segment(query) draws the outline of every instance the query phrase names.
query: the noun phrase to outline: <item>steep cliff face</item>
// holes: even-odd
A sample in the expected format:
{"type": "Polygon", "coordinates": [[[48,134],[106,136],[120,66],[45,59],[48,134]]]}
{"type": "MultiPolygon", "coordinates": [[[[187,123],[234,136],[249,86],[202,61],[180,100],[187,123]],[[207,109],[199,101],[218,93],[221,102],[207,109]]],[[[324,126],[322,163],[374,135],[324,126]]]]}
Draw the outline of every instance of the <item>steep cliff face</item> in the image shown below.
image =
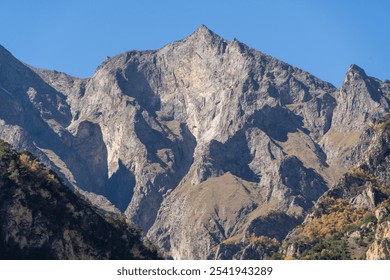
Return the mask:
{"type": "Polygon", "coordinates": [[[123,217],[100,212],[75,194],[63,184],[55,173],[47,169],[29,152],[15,153],[8,144],[0,140],[0,220],[1,224],[0,235],[0,259],[154,259],[159,258],[156,251],[147,248],[142,242],[140,232],[123,217]]]}
{"type": "Polygon", "coordinates": [[[320,80],[308,73],[248,47],[235,39],[231,41],[225,40],[201,25],[195,32],[185,39],[167,45],[157,51],[130,51],[104,61],[90,79],[79,79],[60,73],[28,67],[15,59],[5,50],[1,48],[0,63],[0,135],[15,147],[31,150],[63,176],[73,187],[82,191],[94,202],[108,208],[124,212],[128,218],[141,226],[151,239],[164,249],[166,254],[178,259],[209,258],[252,258],[260,251],[267,255],[265,241],[269,239],[275,244],[282,241],[287,232],[301,222],[310,207],[359,157],[367,145],[369,137],[367,121],[375,115],[388,110],[389,84],[369,77],[358,66],[351,66],[343,86],[338,90],[330,84],[320,80]]]}
{"type": "Polygon", "coordinates": [[[370,260],[386,260],[390,259],[390,223],[388,220],[387,222],[383,222],[378,224],[375,230],[375,239],[373,243],[371,244],[366,253],[366,258],[370,260]]]}

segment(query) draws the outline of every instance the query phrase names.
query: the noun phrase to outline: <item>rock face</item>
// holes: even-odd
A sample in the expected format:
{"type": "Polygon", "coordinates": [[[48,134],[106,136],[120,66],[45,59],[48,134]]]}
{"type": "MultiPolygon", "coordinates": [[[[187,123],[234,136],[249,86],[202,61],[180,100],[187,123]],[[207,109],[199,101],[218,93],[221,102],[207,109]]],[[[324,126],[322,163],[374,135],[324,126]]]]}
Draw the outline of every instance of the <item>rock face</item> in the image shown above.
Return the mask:
{"type": "Polygon", "coordinates": [[[371,245],[368,250],[366,254],[367,259],[376,260],[390,259],[390,222],[388,221],[383,223],[382,223],[377,226],[375,234],[375,241],[371,245]]]}
{"type": "MultiPolygon", "coordinates": [[[[368,123],[389,110],[390,84],[367,76],[362,69],[354,65],[348,70],[343,86],[339,89],[301,70],[251,48],[236,40],[226,41],[204,26],[200,26],[195,32],[185,39],[167,45],[157,51],[130,51],[105,60],[90,79],[78,79],[61,73],[33,68],[20,62],[4,49],[0,47],[0,136],[18,149],[27,149],[37,154],[40,159],[62,175],[71,186],[84,192],[93,202],[113,208],[105,198],[137,224],[170,256],[176,259],[247,258],[255,258],[257,252],[267,255],[263,240],[282,241],[287,232],[303,221],[307,211],[323,193],[339,179],[344,172],[356,162],[367,147],[371,136],[368,123]]],[[[364,196],[359,201],[368,201],[364,196]]]]}
{"type": "Polygon", "coordinates": [[[0,220],[1,224],[0,235],[0,259],[114,259],[155,259],[159,258],[156,251],[146,248],[141,239],[140,232],[126,221],[123,217],[100,213],[93,207],[75,194],[59,180],[58,176],[50,170],[45,169],[33,155],[27,152],[17,153],[11,150],[9,145],[0,140],[0,220]]]}

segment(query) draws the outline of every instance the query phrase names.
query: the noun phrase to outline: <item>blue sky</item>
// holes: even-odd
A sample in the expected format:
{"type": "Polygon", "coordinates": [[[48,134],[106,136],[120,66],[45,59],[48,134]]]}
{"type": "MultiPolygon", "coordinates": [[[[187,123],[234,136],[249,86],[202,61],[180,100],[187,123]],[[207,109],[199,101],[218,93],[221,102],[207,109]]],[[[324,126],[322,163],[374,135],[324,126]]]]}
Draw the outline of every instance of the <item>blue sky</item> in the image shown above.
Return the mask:
{"type": "Polygon", "coordinates": [[[170,42],[182,39],[192,33],[200,24],[204,24],[216,33],[228,40],[235,38],[252,47],[307,71],[339,87],[350,64],[354,63],[365,69],[368,75],[383,79],[390,79],[390,1],[385,0],[355,1],[329,0],[325,1],[283,0],[208,0],[184,1],[162,0],[158,1],[144,0],[70,0],[66,1],[40,0],[0,0],[0,43],[21,60],[33,66],[61,71],[80,77],[90,77],[106,56],[112,56],[128,50],[157,49],[170,42]]]}

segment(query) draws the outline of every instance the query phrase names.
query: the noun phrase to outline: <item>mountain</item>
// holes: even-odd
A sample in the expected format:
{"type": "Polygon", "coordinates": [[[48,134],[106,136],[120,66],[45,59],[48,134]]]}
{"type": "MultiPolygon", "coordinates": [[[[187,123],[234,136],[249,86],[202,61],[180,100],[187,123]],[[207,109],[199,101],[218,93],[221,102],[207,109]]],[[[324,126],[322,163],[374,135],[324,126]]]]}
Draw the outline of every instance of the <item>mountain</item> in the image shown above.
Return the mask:
{"type": "Polygon", "coordinates": [[[337,182],[361,158],[371,139],[369,121],[382,116],[389,110],[390,83],[367,76],[364,70],[355,65],[350,66],[340,90],[304,71],[251,48],[235,39],[227,41],[202,25],[191,36],[153,51],[129,51],[105,60],[90,79],[80,79],[58,72],[34,68],[19,61],[3,48],[0,49],[0,136],[17,149],[29,150],[38,156],[42,162],[58,172],[67,184],[82,193],[94,204],[105,209],[124,213],[128,219],[140,226],[150,239],[160,247],[168,257],[176,259],[214,259],[267,258],[276,250],[290,231],[303,222],[309,210],[324,193],[337,182]]]}
{"type": "Polygon", "coordinates": [[[100,212],[95,208],[72,192],[68,187],[64,185],[55,173],[47,169],[30,153],[26,151],[17,153],[11,149],[10,145],[0,140],[0,220],[2,226],[0,232],[0,259],[154,259],[159,258],[157,253],[143,244],[139,230],[130,224],[122,217],[100,212]]]}

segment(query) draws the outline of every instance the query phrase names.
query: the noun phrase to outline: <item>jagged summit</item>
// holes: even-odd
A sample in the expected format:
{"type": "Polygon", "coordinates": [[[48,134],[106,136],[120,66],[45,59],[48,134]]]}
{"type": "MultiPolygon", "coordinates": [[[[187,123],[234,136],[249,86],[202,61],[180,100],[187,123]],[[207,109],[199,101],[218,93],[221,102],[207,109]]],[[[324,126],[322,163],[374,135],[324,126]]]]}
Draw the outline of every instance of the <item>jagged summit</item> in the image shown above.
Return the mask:
{"type": "MultiPolygon", "coordinates": [[[[221,39],[227,42],[227,40],[220,36],[203,24],[202,24],[188,37],[195,38],[199,37],[204,38],[216,38],[221,39]]],[[[235,37],[229,42],[232,44],[237,44],[235,43],[244,44],[235,37]]]]}
{"type": "Polygon", "coordinates": [[[222,37],[215,33],[207,27],[206,26],[202,24],[190,35],[183,40],[187,42],[189,42],[188,41],[196,43],[202,43],[206,42],[208,44],[212,44],[217,41],[225,41],[222,37]]]}
{"type": "Polygon", "coordinates": [[[203,24],[199,26],[190,36],[194,35],[199,36],[216,36],[221,37],[215,33],[206,26],[203,24]]]}
{"type": "Polygon", "coordinates": [[[364,83],[367,79],[368,77],[364,70],[365,69],[363,69],[355,64],[351,64],[347,71],[342,85],[341,88],[342,89],[347,86],[351,84],[358,83],[364,83]]]}
{"type": "Polygon", "coordinates": [[[357,65],[355,64],[351,64],[347,72],[347,74],[350,73],[355,73],[363,77],[367,77],[366,73],[365,73],[364,69],[363,69],[357,65]]]}
{"type": "Polygon", "coordinates": [[[202,24],[195,30],[195,33],[202,34],[215,34],[214,32],[209,29],[206,25],[202,24]]]}

